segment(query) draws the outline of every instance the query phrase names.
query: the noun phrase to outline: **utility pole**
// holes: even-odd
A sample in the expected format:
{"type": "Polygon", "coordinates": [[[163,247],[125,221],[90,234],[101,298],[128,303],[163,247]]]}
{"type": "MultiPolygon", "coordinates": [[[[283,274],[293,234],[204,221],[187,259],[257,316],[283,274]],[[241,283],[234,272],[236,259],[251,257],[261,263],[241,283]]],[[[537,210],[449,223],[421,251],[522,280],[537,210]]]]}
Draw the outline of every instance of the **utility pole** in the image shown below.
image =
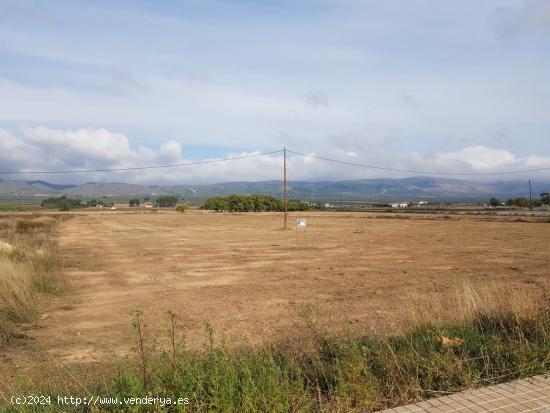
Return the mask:
{"type": "Polygon", "coordinates": [[[283,188],[284,193],[284,230],[288,230],[288,202],[287,181],[287,164],[286,145],[283,150],[284,154],[284,181],[283,183],[284,189],[283,188]]]}
{"type": "Polygon", "coordinates": [[[529,208],[532,212],[533,208],[533,199],[531,193],[531,181],[529,178],[529,208]]]}

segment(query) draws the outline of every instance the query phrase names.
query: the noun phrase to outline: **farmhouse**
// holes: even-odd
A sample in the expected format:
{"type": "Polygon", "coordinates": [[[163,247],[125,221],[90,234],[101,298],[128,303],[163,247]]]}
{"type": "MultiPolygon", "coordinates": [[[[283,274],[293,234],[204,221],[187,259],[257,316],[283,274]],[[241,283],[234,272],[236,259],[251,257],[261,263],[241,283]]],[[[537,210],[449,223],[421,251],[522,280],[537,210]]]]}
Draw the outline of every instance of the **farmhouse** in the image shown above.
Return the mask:
{"type": "Polygon", "coordinates": [[[408,203],[404,202],[400,202],[396,203],[392,203],[391,206],[393,208],[406,208],[410,205],[408,203]]]}

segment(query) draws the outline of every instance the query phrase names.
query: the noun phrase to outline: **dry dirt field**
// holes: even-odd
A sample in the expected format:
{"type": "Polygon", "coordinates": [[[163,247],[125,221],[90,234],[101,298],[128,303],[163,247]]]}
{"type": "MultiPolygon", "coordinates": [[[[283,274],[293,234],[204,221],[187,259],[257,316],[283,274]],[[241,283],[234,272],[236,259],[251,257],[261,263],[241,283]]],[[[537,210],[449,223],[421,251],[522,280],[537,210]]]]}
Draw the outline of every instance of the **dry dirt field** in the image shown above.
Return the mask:
{"type": "Polygon", "coordinates": [[[42,318],[24,330],[30,338],[0,356],[0,377],[6,378],[5,383],[14,383],[19,375],[34,377],[46,371],[48,377],[75,375],[111,362],[114,354],[126,354],[132,346],[130,312],[137,308],[142,309],[151,335],[162,335],[166,325],[166,311],[171,310],[181,317],[189,346],[199,347],[204,343],[204,324],[209,320],[217,333],[223,333],[230,344],[283,338],[299,327],[299,314],[309,307],[322,329],[339,331],[346,327],[359,333],[395,330],[416,298],[437,294],[445,295],[467,278],[472,284],[543,289],[550,287],[550,223],[535,218],[425,215],[404,214],[399,216],[362,213],[310,213],[290,216],[291,230],[281,231],[282,216],[273,214],[220,214],[191,211],[181,214],[170,211],[136,213],[120,211],[77,212],[62,224],[58,239],[63,261],[67,292],[45,302],[42,318]],[[297,216],[308,218],[308,248],[298,248],[294,221],[297,216]]]}

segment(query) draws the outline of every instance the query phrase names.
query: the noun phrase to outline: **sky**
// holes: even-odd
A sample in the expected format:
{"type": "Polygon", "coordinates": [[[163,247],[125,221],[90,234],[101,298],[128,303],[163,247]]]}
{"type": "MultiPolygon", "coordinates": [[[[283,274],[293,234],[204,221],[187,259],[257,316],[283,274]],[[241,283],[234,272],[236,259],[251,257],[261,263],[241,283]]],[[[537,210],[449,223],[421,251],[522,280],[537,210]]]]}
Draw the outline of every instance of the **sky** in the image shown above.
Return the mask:
{"type": "MultiPolygon", "coordinates": [[[[396,0],[162,1],[57,1],[0,0],[0,171],[16,171],[115,168],[209,160],[288,149],[350,162],[397,168],[439,172],[497,172],[550,167],[550,0],[396,0]]],[[[281,179],[282,154],[273,154],[224,163],[144,171],[66,175],[0,175],[4,179],[42,179],[54,182],[106,181],[151,184],[205,183],[227,181],[281,179]]],[[[287,166],[290,180],[333,180],[408,176],[403,174],[326,163],[292,155],[287,166]]],[[[550,171],[528,174],[532,179],[550,179],[550,171]]],[[[512,174],[498,179],[527,179],[527,174],[512,174]]]]}

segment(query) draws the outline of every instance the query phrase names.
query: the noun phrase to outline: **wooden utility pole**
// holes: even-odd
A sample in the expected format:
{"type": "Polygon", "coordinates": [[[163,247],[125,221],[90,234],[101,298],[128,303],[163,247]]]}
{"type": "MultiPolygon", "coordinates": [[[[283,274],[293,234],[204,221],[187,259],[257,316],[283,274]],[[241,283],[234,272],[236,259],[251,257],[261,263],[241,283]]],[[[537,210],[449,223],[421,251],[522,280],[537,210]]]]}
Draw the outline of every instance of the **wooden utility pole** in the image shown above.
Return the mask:
{"type": "Polygon", "coordinates": [[[532,212],[533,208],[533,200],[531,192],[531,181],[529,178],[529,208],[532,212]]]}
{"type": "Polygon", "coordinates": [[[288,202],[287,181],[287,162],[286,149],[286,145],[283,150],[284,154],[284,180],[283,184],[284,188],[283,187],[284,195],[284,230],[288,230],[288,202]]]}

